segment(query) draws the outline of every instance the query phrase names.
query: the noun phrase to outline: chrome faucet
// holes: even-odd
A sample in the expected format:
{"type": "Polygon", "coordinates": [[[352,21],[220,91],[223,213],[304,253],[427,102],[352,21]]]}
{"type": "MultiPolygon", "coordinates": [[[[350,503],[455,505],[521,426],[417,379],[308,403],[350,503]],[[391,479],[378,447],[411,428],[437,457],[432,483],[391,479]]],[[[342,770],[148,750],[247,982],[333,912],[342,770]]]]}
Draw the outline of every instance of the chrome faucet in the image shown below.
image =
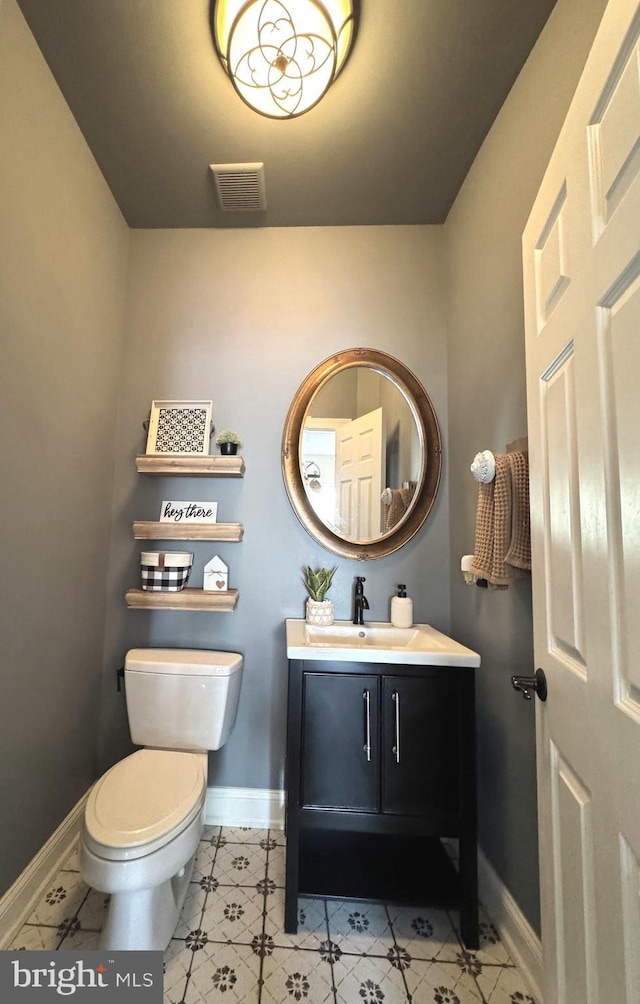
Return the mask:
{"type": "Polygon", "coordinates": [[[369,609],[369,603],[363,592],[363,584],[366,580],[365,577],[357,576],[355,580],[354,605],[354,610],[353,623],[357,625],[364,625],[363,611],[369,609]]]}

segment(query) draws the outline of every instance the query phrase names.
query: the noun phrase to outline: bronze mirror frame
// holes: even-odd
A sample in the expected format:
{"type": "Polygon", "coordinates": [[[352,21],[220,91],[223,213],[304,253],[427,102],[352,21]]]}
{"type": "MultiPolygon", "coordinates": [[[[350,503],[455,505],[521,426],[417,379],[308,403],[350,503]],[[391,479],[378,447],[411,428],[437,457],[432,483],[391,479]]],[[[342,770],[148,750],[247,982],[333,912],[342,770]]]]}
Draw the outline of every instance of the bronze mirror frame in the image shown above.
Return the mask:
{"type": "Polygon", "coordinates": [[[425,521],[435,501],[441,477],[442,459],[441,437],[436,415],[426,390],[412,372],[396,358],[379,350],[356,348],[340,352],[324,360],[310,372],[296,392],[286,418],[282,441],[282,475],[289,500],[296,516],[306,531],[320,544],[337,555],[360,560],[384,557],[396,551],[413,538],[425,521]],[[367,367],[390,379],[400,390],[411,404],[423,452],[421,478],[417,484],[413,504],[401,522],[377,540],[363,543],[344,539],[331,531],[316,514],[305,492],[300,463],[301,436],[307,411],[314,396],[331,378],[346,369],[353,367],[367,367]]]}

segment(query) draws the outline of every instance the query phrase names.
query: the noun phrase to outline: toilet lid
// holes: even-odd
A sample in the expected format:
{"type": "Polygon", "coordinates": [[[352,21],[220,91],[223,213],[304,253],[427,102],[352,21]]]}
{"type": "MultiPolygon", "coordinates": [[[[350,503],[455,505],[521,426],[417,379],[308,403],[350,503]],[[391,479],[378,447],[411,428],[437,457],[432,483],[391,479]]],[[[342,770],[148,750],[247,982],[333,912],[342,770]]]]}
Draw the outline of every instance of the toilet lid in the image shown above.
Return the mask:
{"type": "Polygon", "coordinates": [[[206,755],[173,751],[143,749],[131,755],[111,768],[94,786],[89,796],[85,816],[86,830],[93,840],[107,847],[134,847],[154,841],[178,827],[185,826],[199,809],[206,789],[206,755]]]}

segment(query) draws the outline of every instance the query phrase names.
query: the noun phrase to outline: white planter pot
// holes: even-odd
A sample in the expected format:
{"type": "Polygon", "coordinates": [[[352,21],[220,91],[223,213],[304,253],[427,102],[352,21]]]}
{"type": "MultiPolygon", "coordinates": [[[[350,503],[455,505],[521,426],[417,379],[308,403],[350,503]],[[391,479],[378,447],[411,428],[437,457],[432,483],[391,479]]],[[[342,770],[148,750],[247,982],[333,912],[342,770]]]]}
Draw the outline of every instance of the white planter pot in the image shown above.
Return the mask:
{"type": "Polygon", "coordinates": [[[332,625],[334,620],[333,607],[333,601],[327,600],[320,602],[308,598],[306,602],[306,619],[307,623],[317,626],[328,626],[332,625]]]}

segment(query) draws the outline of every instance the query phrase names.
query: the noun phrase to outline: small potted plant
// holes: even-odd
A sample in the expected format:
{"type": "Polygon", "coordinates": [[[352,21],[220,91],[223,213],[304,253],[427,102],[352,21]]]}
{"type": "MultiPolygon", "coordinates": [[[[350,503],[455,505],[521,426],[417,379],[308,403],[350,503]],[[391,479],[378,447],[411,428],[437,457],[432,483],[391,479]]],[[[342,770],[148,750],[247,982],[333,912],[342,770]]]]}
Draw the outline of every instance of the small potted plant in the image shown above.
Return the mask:
{"type": "Polygon", "coordinates": [[[242,446],[242,441],[237,433],[231,430],[225,430],[216,437],[216,442],[220,447],[221,455],[236,455],[238,448],[242,446]]]}
{"type": "Polygon", "coordinates": [[[318,626],[330,626],[333,622],[333,601],[324,599],[331,585],[336,569],[319,568],[314,571],[309,565],[303,568],[305,585],[310,595],[306,602],[306,617],[307,623],[318,626]]]}

